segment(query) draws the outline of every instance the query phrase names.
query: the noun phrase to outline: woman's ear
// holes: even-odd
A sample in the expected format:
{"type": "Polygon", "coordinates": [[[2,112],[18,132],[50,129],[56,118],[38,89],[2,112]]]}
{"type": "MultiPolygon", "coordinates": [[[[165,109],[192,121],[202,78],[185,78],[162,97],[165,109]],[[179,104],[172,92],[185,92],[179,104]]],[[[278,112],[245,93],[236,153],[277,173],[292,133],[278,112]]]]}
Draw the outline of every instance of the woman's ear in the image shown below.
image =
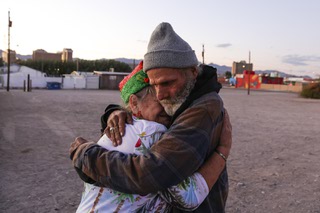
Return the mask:
{"type": "Polygon", "coordinates": [[[132,94],[131,94],[129,98],[129,105],[133,114],[137,114],[139,110],[138,103],[138,99],[136,95],[132,94]]]}

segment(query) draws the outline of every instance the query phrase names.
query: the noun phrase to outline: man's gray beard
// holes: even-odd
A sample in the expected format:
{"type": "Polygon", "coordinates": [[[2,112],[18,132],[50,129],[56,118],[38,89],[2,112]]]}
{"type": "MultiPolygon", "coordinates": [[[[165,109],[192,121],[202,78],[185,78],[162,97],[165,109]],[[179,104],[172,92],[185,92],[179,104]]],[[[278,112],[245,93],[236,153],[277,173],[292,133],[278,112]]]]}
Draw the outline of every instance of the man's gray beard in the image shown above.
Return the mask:
{"type": "Polygon", "coordinates": [[[166,112],[169,116],[173,116],[174,114],[186,100],[193,88],[195,84],[195,80],[193,79],[188,79],[185,86],[175,97],[168,99],[161,100],[160,103],[163,107],[166,112]]]}

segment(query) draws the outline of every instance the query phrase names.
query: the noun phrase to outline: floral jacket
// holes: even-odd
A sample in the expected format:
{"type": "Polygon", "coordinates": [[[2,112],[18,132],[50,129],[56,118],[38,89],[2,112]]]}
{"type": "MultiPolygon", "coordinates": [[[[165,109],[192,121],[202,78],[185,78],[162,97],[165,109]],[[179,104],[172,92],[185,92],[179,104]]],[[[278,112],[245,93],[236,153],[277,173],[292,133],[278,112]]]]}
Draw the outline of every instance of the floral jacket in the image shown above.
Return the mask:
{"type": "MultiPolygon", "coordinates": [[[[180,209],[187,210],[192,210],[198,207],[203,201],[209,193],[208,186],[200,173],[195,173],[182,182],[161,192],[144,195],[122,193],[108,188],[96,186],[93,184],[85,183],[84,191],[83,192],[81,202],[76,212],[150,212],[170,212],[173,206],[180,209]]],[[[115,147],[106,135],[103,135],[98,142],[99,145],[109,150],[116,150],[125,153],[133,153],[137,155],[144,155],[148,153],[150,148],[161,136],[167,129],[162,125],[151,121],[139,120],[134,117],[134,125],[126,125],[126,133],[123,139],[122,145],[115,147]]]]}

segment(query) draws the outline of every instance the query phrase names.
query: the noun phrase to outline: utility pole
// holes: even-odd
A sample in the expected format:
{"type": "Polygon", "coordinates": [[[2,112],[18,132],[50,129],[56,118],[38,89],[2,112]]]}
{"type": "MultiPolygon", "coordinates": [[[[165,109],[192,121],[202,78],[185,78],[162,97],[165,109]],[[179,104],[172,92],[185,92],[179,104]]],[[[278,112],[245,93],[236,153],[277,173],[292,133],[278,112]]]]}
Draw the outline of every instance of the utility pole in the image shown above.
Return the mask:
{"type": "Polygon", "coordinates": [[[204,44],[201,46],[203,47],[202,54],[202,59],[203,59],[202,63],[204,64],[204,44]]]}
{"type": "MultiPolygon", "coordinates": [[[[249,72],[248,77],[248,95],[250,95],[250,86],[251,74],[251,70],[247,71],[249,72]]],[[[251,62],[250,63],[251,59],[251,53],[249,50],[249,66],[251,62]]]]}
{"type": "Polygon", "coordinates": [[[79,70],[79,59],[77,59],[77,65],[76,63],[77,67],[77,73],[79,70]]]}
{"type": "Polygon", "coordinates": [[[7,70],[7,91],[11,90],[10,89],[10,54],[11,56],[10,51],[10,29],[12,25],[12,21],[10,19],[10,11],[8,11],[8,45],[7,60],[8,60],[7,67],[8,65],[7,70]]]}

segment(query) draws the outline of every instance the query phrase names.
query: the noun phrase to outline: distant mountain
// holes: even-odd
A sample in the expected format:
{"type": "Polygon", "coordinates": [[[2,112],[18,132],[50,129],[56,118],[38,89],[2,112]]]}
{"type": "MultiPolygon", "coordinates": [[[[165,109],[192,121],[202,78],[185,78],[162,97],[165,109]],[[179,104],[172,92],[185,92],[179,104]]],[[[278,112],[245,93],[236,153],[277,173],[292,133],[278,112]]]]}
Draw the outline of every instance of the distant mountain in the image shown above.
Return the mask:
{"type": "Polygon", "coordinates": [[[130,65],[132,64],[136,64],[136,65],[142,61],[142,59],[134,59],[120,58],[115,58],[117,59],[112,59],[120,62],[126,63],[130,65]]]}
{"type": "MultiPolygon", "coordinates": [[[[287,74],[287,73],[275,70],[254,70],[256,74],[263,74],[261,73],[270,74],[276,72],[277,72],[280,77],[297,77],[296,75],[287,74]]],[[[209,65],[216,68],[219,75],[224,75],[227,71],[231,72],[232,68],[231,66],[221,65],[211,63],[207,65],[209,65]]],[[[114,60],[125,63],[134,68],[134,66],[138,65],[142,59],[136,59],[120,58],[116,58],[112,60],[114,60]]],[[[16,57],[20,59],[21,60],[25,60],[32,59],[32,55],[26,55],[16,54],[16,57]]],[[[306,75],[304,76],[298,76],[301,77],[305,78],[309,78],[311,77],[306,75]]],[[[2,57],[2,52],[4,51],[0,49],[0,57],[2,57]]],[[[107,59],[100,59],[103,60],[109,60],[107,59]]]]}
{"type": "MultiPolygon", "coordinates": [[[[221,66],[216,64],[210,63],[211,64],[207,64],[213,67],[217,68],[217,73],[220,75],[224,75],[227,71],[231,72],[232,68],[232,67],[227,66],[223,65],[221,66]]],[[[270,74],[276,72],[278,72],[278,75],[281,77],[286,77],[289,75],[287,74],[286,73],[275,70],[254,70],[256,74],[263,74],[261,73],[270,74]]]]}
{"type": "MultiPolygon", "coordinates": [[[[269,74],[277,72],[279,77],[299,77],[295,75],[285,73],[285,72],[280,71],[276,70],[254,70],[256,74],[269,74]]],[[[217,68],[217,73],[220,75],[224,75],[226,71],[230,71],[231,73],[232,67],[227,66],[223,65],[222,66],[215,64],[211,63],[207,65],[209,65],[214,67],[217,68]]],[[[311,78],[310,76],[306,75],[302,76],[298,76],[301,77],[306,78],[311,78]]]]}
{"type": "MultiPolygon", "coordinates": [[[[231,66],[221,65],[216,64],[212,63],[208,64],[208,65],[216,68],[219,75],[224,75],[227,71],[231,72],[232,68],[231,66]]],[[[290,75],[286,73],[280,71],[274,70],[255,70],[255,73],[260,74],[264,73],[266,74],[275,73],[273,72],[278,72],[278,75],[281,77],[290,77],[295,75],[290,75]]],[[[136,65],[143,59],[135,59],[119,58],[114,59],[114,60],[129,64],[130,65],[132,66],[134,63],[134,59],[135,61],[135,65],[136,65]]],[[[310,77],[308,76],[302,76],[305,77],[310,77]]]]}
{"type": "MultiPolygon", "coordinates": [[[[135,59],[119,58],[115,58],[117,59],[112,59],[114,60],[129,64],[130,65],[134,64],[135,62],[136,66],[141,61],[144,59],[135,59]]],[[[216,64],[210,63],[212,64],[207,64],[214,67],[218,69],[217,70],[218,74],[223,74],[227,71],[230,71],[231,73],[231,67],[225,66],[226,65],[221,66],[216,64]]]]}
{"type": "Polygon", "coordinates": [[[217,68],[215,69],[217,69],[217,73],[220,75],[224,75],[225,73],[225,72],[229,71],[230,73],[232,69],[233,68],[228,66],[222,65],[223,66],[219,65],[213,63],[211,63],[207,65],[217,68]]]}
{"type": "Polygon", "coordinates": [[[269,74],[277,72],[278,74],[278,76],[283,77],[288,77],[293,76],[286,73],[275,70],[255,70],[255,73],[258,74],[269,74]]]}
{"type": "Polygon", "coordinates": [[[16,54],[17,55],[15,56],[21,60],[25,60],[32,59],[32,55],[24,55],[16,54]]]}
{"type": "MultiPolygon", "coordinates": [[[[231,73],[231,67],[230,67],[223,65],[221,66],[216,64],[210,63],[211,64],[207,64],[214,67],[218,69],[217,70],[218,74],[223,74],[227,71],[230,71],[231,73]]],[[[121,58],[118,58],[114,59],[114,60],[129,64],[129,65],[133,65],[135,63],[136,65],[142,61],[142,59],[133,59],[121,58]]]]}

